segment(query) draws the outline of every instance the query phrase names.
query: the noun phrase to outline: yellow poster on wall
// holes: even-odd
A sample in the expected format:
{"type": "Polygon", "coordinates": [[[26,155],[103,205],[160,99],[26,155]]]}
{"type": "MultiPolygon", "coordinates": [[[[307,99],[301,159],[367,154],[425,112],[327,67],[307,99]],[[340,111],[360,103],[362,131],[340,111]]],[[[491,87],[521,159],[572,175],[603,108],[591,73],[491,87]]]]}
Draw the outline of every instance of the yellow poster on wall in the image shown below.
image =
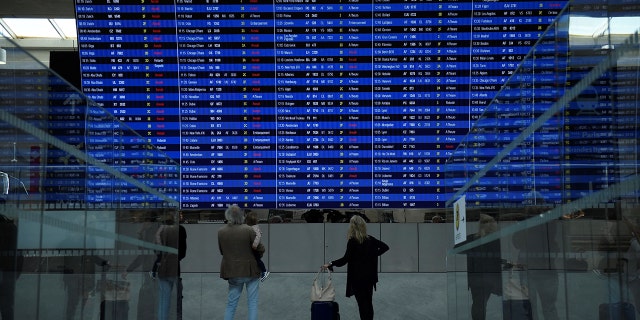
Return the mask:
{"type": "Polygon", "coordinates": [[[454,214],[454,243],[458,244],[466,240],[466,204],[465,200],[466,196],[463,196],[455,202],[453,207],[454,209],[453,216],[454,214]]]}

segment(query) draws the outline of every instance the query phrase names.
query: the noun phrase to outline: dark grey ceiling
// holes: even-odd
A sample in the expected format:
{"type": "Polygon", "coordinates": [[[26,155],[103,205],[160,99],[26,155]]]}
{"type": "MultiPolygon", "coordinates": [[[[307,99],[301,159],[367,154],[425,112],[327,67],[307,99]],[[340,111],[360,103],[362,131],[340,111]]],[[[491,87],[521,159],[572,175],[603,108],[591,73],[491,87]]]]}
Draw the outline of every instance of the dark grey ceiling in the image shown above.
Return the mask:
{"type": "Polygon", "coordinates": [[[75,18],[74,7],[75,0],[0,0],[0,18],[75,18]]]}

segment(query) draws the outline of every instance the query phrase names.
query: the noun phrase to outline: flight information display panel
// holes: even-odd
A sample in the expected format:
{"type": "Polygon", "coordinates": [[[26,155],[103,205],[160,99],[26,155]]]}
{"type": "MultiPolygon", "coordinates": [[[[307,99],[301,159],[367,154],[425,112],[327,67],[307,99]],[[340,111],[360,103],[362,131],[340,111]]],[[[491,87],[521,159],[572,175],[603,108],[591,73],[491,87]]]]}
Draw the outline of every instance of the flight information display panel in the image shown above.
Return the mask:
{"type": "MultiPolygon", "coordinates": [[[[174,195],[183,209],[224,207],[233,203],[252,208],[444,208],[445,195],[443,167],[448,157],[536,41],[564,6],[564,1],[368,1],[260,0],[238,1],[207,0],[76,0],[83,92],[181,164],[180,188],[174,195]]],[[[120,151],[122,165],[126,165],[128,151],[126,145],[120,151]]]]}

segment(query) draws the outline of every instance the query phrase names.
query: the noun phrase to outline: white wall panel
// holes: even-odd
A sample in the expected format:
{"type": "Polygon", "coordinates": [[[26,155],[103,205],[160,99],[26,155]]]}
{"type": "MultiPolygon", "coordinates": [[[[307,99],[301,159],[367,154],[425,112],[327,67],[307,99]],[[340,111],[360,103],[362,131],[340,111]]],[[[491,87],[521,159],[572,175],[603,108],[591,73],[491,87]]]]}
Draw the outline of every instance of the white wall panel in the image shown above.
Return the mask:
{"type": "Polygon", "coordinates": [[[381,257],[381,272],[418,272],[419,259],[418,234],[417,224],[413,223],[392,223],[390,224],[379,224],[381,231],[380,239],[390,246],[390,250],[381,257]]]}
{"type": "MultiPolygon", "coordinates": [[[[271,272],[317,272],[323,263],[343,257],[346,248],[348,223],[287,223],[283,224],[261,224],[263,235],[263,242],[267,250],[263,259],[271,272]]],[[[367,225],[369,234],[385,242],[390,246],[390,250],[381,257],[381,272],[446,272],[446,253],[453,247],[453,233],[451,223],[436,224],[424,223],[370,223],[367,225]]],[[[184,224],[188,237],[187,255],[182,263],[182,272],[218,272],[221,259],[218,248],[217,233],[224,224],[184,224]]],[[[346,268],[336,268],[335,272],[346,272],[346,268]]]]}
{"type": "Polygon", "coordinates": [[[453,236],[454,231],[452,224],[428,223],[416,224],[418,225],[419,244],[419,272],[446,272],[446,258],[447,251],[451,249],[454,241],[453,236]]]}
{"type": "Polygon", "coordinates": [[[309,272],[317,270],[323,264],[324,258],[324,223],[298,223],[296,224],[269,224],[269,245],[267,249],[269,258],[269,268],[271,272],[309,272]]]}
{"type": "Polygon", "coordinates": [[[183,224],[187,233],[187,250],[186,255],[181,264],[181,272],[219,272],[220,268],[221,256],[219,252],[217,236],[217,231],[225,225],[223,224],[183,224]]]}

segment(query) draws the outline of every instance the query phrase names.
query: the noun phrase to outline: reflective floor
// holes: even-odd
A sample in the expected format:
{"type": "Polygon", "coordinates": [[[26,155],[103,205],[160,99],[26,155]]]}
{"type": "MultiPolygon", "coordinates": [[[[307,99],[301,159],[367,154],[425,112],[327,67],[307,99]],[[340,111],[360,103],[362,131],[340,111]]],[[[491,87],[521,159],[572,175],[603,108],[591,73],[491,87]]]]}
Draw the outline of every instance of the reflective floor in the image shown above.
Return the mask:
{"type": "MultiPolygon", "coordinates": [[[[380,274],[378,289],[374,294],[375,319],[401,320],[414,319],[428,319],[439,320],[446,319],[446,273],[394,274],[380,274]]],[[[260,286],[259,319],[297,320],[310,318],[310,310],[309,291],[315,274],[297,273],[274,273],[260,286]]],[[[53,320],[63,319],[66,297],[61,275],[41,276],[39,285],[37,275],[22,275],[19,280],[16,290],[17,309],[15,319],[30,319],[53,320]],[[37,285],[41,288],[40,302],[29,295],[37,285]]],[[[191,320],[206,319],[221,319],[226,305],[227,282],[219,278],[218,273],[204,274],[191,273],[183,275],[184,296],[183,307],[183,319],[191,320]]],[[[359,319],[355,298],[345,298],[344,293],[346,275],[340,273],[333,276],[342,319],[359,319]]],[[[131,282],[128,319],[143,319],[148,313],[138,315],[136,306],[139,300],[138,294],[144,274],[132,273],[128,277],[131,282]]],[[[73,319],[99,320],[100,294],[89,295],[82,318],[78,309],[73,319]]],[[[246,293],[242,295],[236,314],[236,319],[247,319],[246,293]]],[[[176,319],[175,310],[172,310],[172,319],[176,319]]]]}
{"type": "MultiPolygon", "coordinates": [[[[409,274],[381,273],[378,289],[374,294],[375,318],[389,320],[429,319],[434,320],[448,319],[447,303],[458,303],[458,318],[470,319],[470,296],[468,292],[457,301],[447,301],[447,275],[443,273],[419,273],[409,274]]],[[[309,290],[314,274],[300,273],[274,273],[260,286],[259,315],[261,319],[295,320],[310,319],[309,290]]],[[[61,275],[41,276],[39,284],[36,275],[23,275],[18,282],[16,290],[16,312],[15,319],[31,319],[54,320],[63,319],[66,297],[61,275]],[[41,296],[34,298],[29,295],[37,285],[41,287],[41,296]]],[[[183,275],[184,292],[183,319],[191,320],[206,319],[221,319],[226,305],[227,284],[215,273],[205,274],[189,273],[183,275]]],[[[575,272],[560,276],[560,283],[569,282],[575,284],[570,288],[571,292],[561,292],[559,299],[567,299],[571,314],[567,316],[567,306],[559,303],[558,308],[560,319],[598,319],[598,304],[607,300],[606,280],[593,272],[575,272]]],[[[345,274],[339,273],[334,275],[334,282],[337,292],[336,300],[339,304],[342,319],[358,319],[358,313],[355,299],[344,297],[345,274]]],[[[140,273],[133,273],[128,276],[131,283],[131,293],[128,309],[128,319],[143,319],[154,312],[146,312],[139,315],[136,306],[140,300],[138,294],[144,275],[140,273]]],[[[99,320],[100,294],[89,295],[82,318],[78,310],[73,319],[99,320]]],[[[502,299],[492,294],[487,306],[487,319],[502,319],[502,299]]],[[[236,319],[246,319],[247,313],[246,294],[242,295],[236,314],[236,319]]],[[[542,310],[534,310],[534,319],[543,319],[540,315],[542,310]]],[[[175,308],[170,319],[176,319],[175,308]]]]}

